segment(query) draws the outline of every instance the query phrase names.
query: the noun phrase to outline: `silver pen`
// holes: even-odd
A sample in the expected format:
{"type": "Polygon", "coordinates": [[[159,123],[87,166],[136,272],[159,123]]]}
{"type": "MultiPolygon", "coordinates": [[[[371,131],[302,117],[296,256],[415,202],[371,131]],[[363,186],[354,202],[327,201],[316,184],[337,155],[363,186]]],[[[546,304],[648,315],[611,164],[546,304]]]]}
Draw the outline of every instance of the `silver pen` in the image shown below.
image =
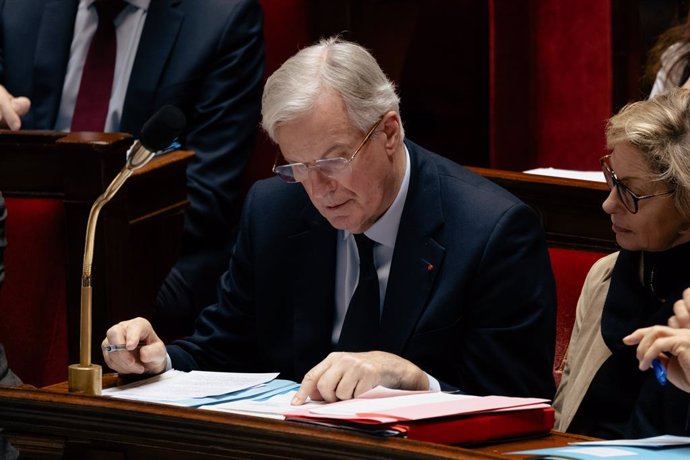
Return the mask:
{"type": "Polygon", "coordinates": [[[130,351],[137,350],[141,348],[142,346],[146,346],[144,342],[139,342],[139,344],[132,350],[127,350],[126,348],[126,344],[114,344],[104,345],[102,349],[106,352],[111,352],[130,351]]]}

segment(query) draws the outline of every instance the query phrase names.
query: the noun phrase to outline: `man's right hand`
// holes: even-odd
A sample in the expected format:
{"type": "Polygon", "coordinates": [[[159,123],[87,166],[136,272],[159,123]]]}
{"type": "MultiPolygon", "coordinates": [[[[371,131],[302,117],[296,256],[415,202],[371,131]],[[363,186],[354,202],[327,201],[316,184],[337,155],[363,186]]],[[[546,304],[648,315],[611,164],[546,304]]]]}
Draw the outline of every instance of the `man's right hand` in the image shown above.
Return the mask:
{"type": "Polygon", "coordinates": [[[4,127],[13,130],[17,130],[21,128],[21,118],[29,111],[31,104],[30,100],[25,97],[15,97],[7,91],[5,87],[0,84],[0,127],[4,127]]]}
{"type": "Polygon", "coordinates": [[[107,365],[112,369],[122,374],[159,374],[165,370],[167,361],[167,352],[164,344],[156,334],[149,321],[143,318],[136,318],[131,320],[121,322],[108,329],[106,337],[102,343],[104,359],[107,365]],[[106,351],[106,347],[124,345],[124,350],[112,351],[106,351]]]}

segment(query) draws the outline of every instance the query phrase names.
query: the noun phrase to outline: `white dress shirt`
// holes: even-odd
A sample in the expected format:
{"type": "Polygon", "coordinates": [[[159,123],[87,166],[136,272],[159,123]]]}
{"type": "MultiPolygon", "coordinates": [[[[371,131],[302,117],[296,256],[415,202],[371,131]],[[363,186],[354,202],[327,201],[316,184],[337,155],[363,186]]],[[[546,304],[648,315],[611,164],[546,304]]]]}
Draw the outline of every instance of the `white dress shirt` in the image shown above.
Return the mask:
{"type": "MultiPolygon", "coordinates": [[[[127,4],[114,20],[116,30],[117,50],[112,92],[104,131],[109,132],[119,131],[127,88],[148,10],[151,0],[124,0],[127,4]]],[[[58,131],[69,131],[75,107],[83,70],[91,41],[96,31],[98,23],[98,15],[94,4],[96,0],[80,0],[75,21],[74,31],[60,105],[54,129],[58,131]]]]}
{"type": "MultiPolygon", "coordinates": [[[[397,195],[389,209],[363,234],[376,243],[374,247],[374,264],[377,270],[379,285],[380,312],[383,307],[394,250],[402,213],[409,187],[410,175],[410,160],[409,153],[405,147],[406,164],[404,176],[397,195]]],[[[359,257],[357,247],[352,233],[345,230],[338,230],[336,257],[335,318],[332,336],[332,344],[337,344],[342,329],[348,306],[356,288],[359,276],[359,257]]],[[[440,391],[440,384],[435,378],[427,374],[429,381],[429,386],[431,391],[440,391]]]]}
{"type": "MultiPolygon", "coordinates": [[[[390,207],[364,234],[370,239],[376,243],[374,247],[374,264],[377,270],[379,286],[380,311],[383,307],[393,254],[401,217],[409,186],[410,172],[410,163],[409,154],[405,146],[406,163],[405,172],[398,194],[390,207]]],[[[359,257],[356,243],[353,234],[346,230],[338,230],[336,257],[335,318],[332,336],[332,343],[337,345],[348,307],[357,285],[359,276],[359,257]]]]}

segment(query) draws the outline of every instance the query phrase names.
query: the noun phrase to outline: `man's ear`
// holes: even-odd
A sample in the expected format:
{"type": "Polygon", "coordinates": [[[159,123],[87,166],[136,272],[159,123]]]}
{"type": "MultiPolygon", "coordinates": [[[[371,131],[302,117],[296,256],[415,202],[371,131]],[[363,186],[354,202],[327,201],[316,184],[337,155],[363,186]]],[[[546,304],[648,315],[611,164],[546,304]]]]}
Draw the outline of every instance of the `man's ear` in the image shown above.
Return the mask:
{"type": "Polygon", "coordinates": [[[402,142],[402,137],[401,120],[399,114],[393,111],[390,111],[384,115],[382,123],[382,129],[386,136],[385,148],[389,151],[396,151],[399,149],[402,142]]]}

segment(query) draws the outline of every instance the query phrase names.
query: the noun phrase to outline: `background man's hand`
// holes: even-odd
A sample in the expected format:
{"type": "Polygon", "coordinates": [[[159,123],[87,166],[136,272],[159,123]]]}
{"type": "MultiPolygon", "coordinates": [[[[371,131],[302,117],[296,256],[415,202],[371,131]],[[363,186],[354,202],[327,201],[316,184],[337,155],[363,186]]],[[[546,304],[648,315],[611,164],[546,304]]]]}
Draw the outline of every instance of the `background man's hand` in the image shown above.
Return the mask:
{"type": "Polygon", "coordinates": [[[31,104],[29,99],[25,97],[15,97],[6,90],[4,86],[0,85],[0,127],[8,128],[12,130],[17,130],[21,128],[21,117],[25,115],[29,111],[31,104]]]}

